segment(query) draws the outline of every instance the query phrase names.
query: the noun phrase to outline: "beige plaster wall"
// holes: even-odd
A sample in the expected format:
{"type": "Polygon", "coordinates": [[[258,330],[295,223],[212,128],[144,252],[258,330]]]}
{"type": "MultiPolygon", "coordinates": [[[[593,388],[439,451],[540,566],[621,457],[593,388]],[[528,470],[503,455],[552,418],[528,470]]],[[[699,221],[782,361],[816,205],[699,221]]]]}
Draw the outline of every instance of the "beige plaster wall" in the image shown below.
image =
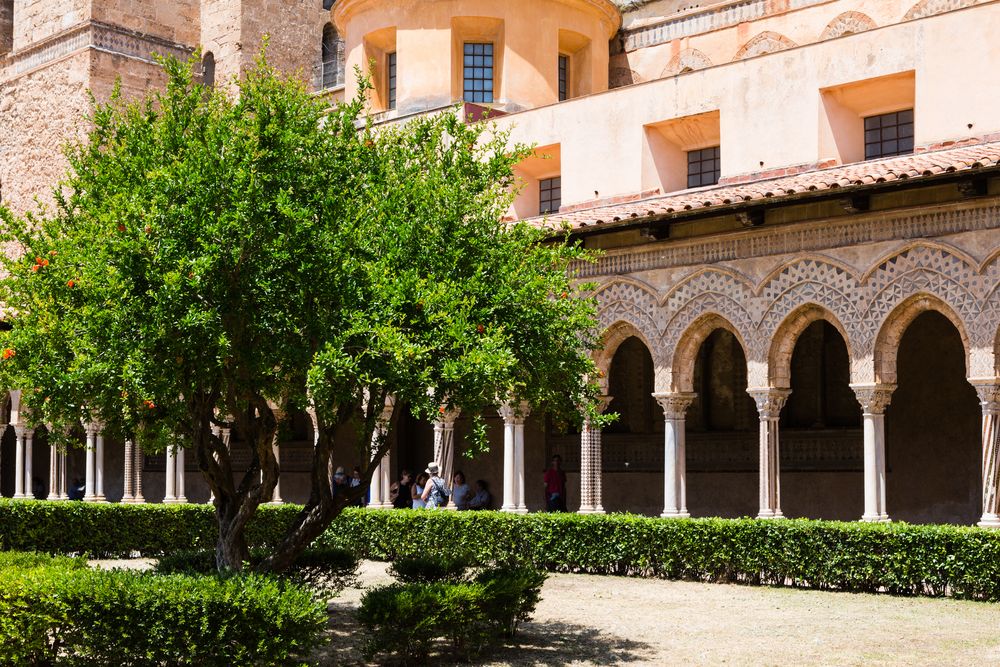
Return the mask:
{"type": "Polygon", "coordinates": [[[638,194],[650,179],[643,169],[647,138],[645,126],[703,113],[719,111],[722,179],[794,165],[808,165],[839,156],[827,154],[829,123],[819,91],[902,72],[915,73],[915,144],[929,145],[970,135],[982,136],[1000,130],[1000,113],[990,101],[990,92],[1000,86],[1000,69],[991,66],[1000,56],[1000,49],[991,37],[1000,23],[1000,5],[992,4],[904,23],[646,83],[499,118],[500,127],[513,129],[512,140],[545,145],[559,143],[561,152],[563,206],[579,205],[597,199],[638,194]]]}
{"type": "MultiPolygon", "coordinates": [[[[586,90],[598,92],[607,88],[608,54],[607,43],[618,26],[617,10],[605,0],[510,0],[502,3],[489,0],[397,0],[374,2],[370,0],[344,0],[335,7],[334,12],[341,34],[345,36],[348,73],[356,66],[367,71],[371,48],[365,49],[365,39],[387,30],[395,30],[395,48],[398,55],[398,112],[406,113],[447,105],[461,97],[459,61],[453,51],[466,34],[469,41],[480,39],[496,42],[497,86],[495,90],[496,106],[513,109],[529,108],[557,101],[559,40],[560,30],[573,32],[590,42],[587,71],[577,74],[587,80],[586,90]]],[[[356,83],[348,75],[346,96],[353,97],[356,83]]]]}

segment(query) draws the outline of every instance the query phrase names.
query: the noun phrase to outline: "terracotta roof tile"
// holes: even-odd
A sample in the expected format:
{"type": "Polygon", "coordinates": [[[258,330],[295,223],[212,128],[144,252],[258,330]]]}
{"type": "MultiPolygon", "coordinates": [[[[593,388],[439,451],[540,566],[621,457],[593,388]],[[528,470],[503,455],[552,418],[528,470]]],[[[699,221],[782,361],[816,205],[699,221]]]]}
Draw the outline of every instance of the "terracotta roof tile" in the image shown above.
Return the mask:
{"type": "Polygon", "coordinates": [[[708,188],[654,196],[635,201],[602,205],[569,211],[549,216],[528,219],[533,224],[555,227],[564,221],[574,229],[694,210],[708,210],[717,207],[834,189],[856,187],[900,180],[925,178],[937,175],[1000,166],[1000,140],[991,142],[947,148],[909,155],[813,170],[791,175],[734,184],[723,184],[708,188]]]}

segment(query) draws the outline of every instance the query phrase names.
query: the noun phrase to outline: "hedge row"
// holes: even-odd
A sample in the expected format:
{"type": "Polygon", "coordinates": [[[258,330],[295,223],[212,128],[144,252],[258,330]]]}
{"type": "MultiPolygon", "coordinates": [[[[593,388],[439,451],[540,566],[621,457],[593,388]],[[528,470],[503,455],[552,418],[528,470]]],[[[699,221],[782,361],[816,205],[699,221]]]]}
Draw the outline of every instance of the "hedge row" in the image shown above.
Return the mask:
{"type": "Polygon", "coordinates": [[[86,568],[84,560],[54,559],[49,562],[35,554],[0,554],[0,664],[146,665],[283,665],[303,656],[320,642],[327,619],[326,606],[305,589],[262,576],[196,577],[86,568]]]}
{"type": "MultiPolygon", "coordinates": [[[[901,524],[871,524],[798,520],[655,519],[630,515],[584,516],[568,514],[534,514],[522,516],[490,512],[351,510],[346,511],[319,540],[318,546],[345,547],[364,557],[387,560],[418,555],[466,560],[475,564],[529,564],[547,570],[755,584],[786,585],[822,589],[928,595],[944,595],[1000,602],[1000,533],[972,527],[901,524]]],[[[214,541],[212,509],[206,506],[142,506],[0,501],[0,548],[109,555],[157,555],[175,550],[210,547],[214,541]]],[[[299,507],[263,507],[251,528],[250,543],[256,547],[274,544],[299,507]]]]}

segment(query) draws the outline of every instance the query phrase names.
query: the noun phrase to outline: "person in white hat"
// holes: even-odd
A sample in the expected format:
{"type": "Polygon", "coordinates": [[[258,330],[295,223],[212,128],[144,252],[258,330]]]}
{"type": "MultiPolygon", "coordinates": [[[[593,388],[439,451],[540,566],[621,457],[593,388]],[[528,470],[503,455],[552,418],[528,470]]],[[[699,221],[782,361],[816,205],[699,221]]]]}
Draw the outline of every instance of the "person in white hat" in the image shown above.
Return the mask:
{"type": "Polygon", "coordinates": [[[426,471],[429,478],[424,488],[422,498],[425,502],[426,508],[431,509],[443,506],[448,502],[448,490],[444,481],[439,475],[439,467],[438,463],[433,461],[428,464],[426,471]]]}

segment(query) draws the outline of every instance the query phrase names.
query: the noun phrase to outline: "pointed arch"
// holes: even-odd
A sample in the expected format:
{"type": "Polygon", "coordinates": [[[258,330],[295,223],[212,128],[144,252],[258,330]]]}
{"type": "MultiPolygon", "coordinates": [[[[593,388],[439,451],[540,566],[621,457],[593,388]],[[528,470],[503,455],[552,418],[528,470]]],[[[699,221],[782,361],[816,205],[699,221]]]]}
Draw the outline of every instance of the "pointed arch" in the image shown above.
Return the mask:
{"type": "Polygon", "coordinates": [[[874,371],[876,383],[896,384],[896,366],[899,344],[906,330],[919,315],[928,311],[935,311],[946,317],[956,327],[962,341],[967,375],[968,375],[971,344],[967,329],[961,318],[952,307],[938,297],[928,293],[918,293],[904,300],[891,311],[879,329],[874,346],[874,371]]]}
{"type": "Polygon", "coordinates": [[[791,385],[791,358],[797,342],[802,333],[813,323],[820,320],[828,322],[841,334],[848,351],[848,359],[853,357],[850,339],[845,328],[838,318],[828,309],[816,303],[806,303],[788,315],[778,327],[771,341],[768,357],[769,386],[786,389],[791,385]]]}
{"type": "Polygon", "coordinates": [[[698,49],[691,48],[687,48],[675,55],[668,63],[660,74],[660,78],[665,78],[689,71],[700,70],[711,66],[712,63],[708,56],[698,49]]]}
{"type": "Polygon", "coordinates": [[[600,371],[600,384],[606,391],[611,363],[619,347],[628,339],[634,337],[641,341],[654,360],[654,368],[656,367],[657,355],[652,341],[637,327],[633,323],[623,320],[618,320],[605,329],[602,335],[603,345],[601,349],[595,351],[594,356],[595,363],[600,371]]]}
{"type": "Polygon", "coordinates": [[[717,329],[723,329],[733,334],[742,348],[745,356],[748,356],[748,347],[745,338],[736,326],[721,313],[709,311],[704,313],[692,322],[681,334],[672,356],[670,370],[670,391],[679,392],[692,392],[694,388],[694,372],[699,350],[706,339],[717,329]]]}
{"type": "Polygon", "coordinates": [[[821,40],[825,40],[832,39],[846,35],[858,33],[873,29],[878,26],[873,19],[864,13],[853,11],[847,11],[834,18],[826,27],[820,37],[821,40]]]}
{"type": "Polygon", "coordinates": [[[741,47],[732,60],[737,61],[783,50],[797,46],[797,44],[783,35],[772,31],[764,31],[752,38],[741,47]]]}

